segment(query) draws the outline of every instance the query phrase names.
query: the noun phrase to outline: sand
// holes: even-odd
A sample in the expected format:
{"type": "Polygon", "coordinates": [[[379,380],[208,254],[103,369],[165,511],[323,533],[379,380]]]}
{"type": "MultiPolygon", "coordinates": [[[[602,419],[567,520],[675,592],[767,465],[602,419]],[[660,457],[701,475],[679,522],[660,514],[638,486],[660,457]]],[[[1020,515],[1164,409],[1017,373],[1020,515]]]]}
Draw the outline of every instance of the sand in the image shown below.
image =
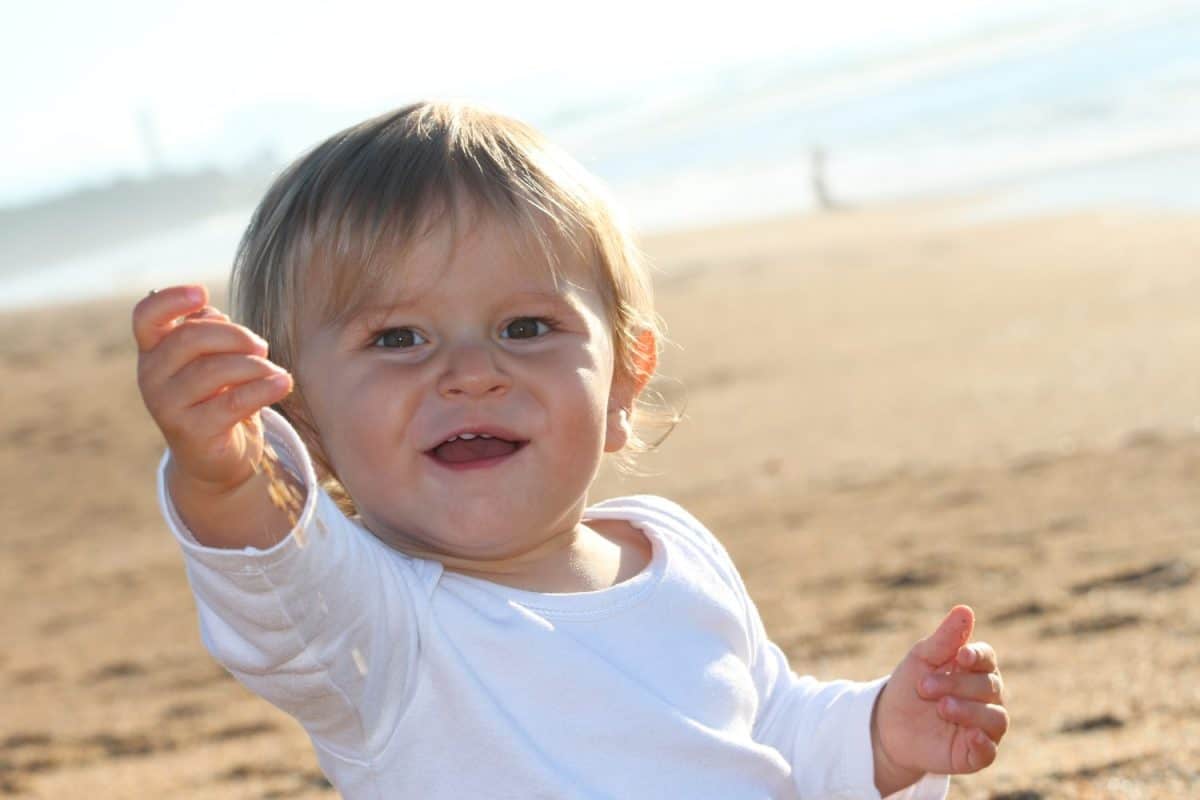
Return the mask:
{"type": "MultiPolygon", "coordinates": [[[[979,615],[977,635],[997,646],[1009,689],[1012,729],[993,768],[953,781],[953,798],[1179,798],[1200,796],[1200,351],[1200,226],[1195,218],[1108,213],[1026,219],[988,219],[958,204],[779,219],[647,239],[671,340],[656,385],[686,416],[635,479],[605,471],[595,497],[633,491],[664,493],[686,504],[727,542],[774,637],[801,673],[863,679],[885,674],[953,603],[968,602],[979,615]]],[[[0,316],[0,465],[6,520],[0,533],[0,597],[5,645],[0,652],[0,795],[51,798],[311,798],[331,796],[300,727],[234,683],[203,651],[179,554],[156,514],[152,480],[162,444],[137,395],[126,299],[0,316]]]]}

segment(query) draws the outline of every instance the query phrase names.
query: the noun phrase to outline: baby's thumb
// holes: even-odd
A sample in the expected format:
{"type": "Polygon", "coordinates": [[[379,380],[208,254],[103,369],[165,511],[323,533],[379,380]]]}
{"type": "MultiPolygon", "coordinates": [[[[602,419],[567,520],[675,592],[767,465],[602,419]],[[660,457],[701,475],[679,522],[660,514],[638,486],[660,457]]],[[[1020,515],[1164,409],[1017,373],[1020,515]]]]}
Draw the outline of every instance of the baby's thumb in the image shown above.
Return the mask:
{"type": "Polygon", "coordinates": [[[975,616],[971,607],[959,605],[953,608],[930,636],[920,641],[915,648],[915,652],[922,661],[934,667],[939,667],[954,659],[959,649],[968,642],[973,631],[975,616]]]}

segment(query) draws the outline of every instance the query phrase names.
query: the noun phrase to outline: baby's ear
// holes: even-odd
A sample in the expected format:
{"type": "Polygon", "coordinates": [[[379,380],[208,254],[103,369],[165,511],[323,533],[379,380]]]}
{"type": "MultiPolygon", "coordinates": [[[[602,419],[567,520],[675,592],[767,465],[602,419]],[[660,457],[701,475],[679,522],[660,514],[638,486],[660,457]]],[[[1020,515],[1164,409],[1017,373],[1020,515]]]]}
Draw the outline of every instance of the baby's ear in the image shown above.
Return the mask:
{"type": "Polygon", "coordinates": [[[658,360],[657,340],[653,332],[646,330],[639,334],[634,351],[634,399],[643,391],[657,370],[658,360]]]}
{"type": "Polygon", "coordinates": [[[624,448],[632,436],[632,415],[634,402],[649,382],[657,367],[657,341],[652,331],[644,331],[638,336],[633,353],[633,368],[631,372],[618,368],[612,384],[607,410],[605,445],[605,452],[616,452],[624,448]]]}

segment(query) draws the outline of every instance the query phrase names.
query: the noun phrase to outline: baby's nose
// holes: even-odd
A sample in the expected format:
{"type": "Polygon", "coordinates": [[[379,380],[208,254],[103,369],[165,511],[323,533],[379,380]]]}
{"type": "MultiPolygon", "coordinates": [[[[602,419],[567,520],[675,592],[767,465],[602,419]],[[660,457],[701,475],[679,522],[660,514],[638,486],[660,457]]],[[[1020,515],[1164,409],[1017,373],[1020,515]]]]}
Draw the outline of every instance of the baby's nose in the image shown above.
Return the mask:
{"type": "Polygon", "coordinates": [[[447,360],[446,366],[438,380],[437,391],[444,397],[470,397],[501,396],[512,386],[509,377],[499,366],[485,347],[479,346],[461,346],[454,349],[447,360]]]}

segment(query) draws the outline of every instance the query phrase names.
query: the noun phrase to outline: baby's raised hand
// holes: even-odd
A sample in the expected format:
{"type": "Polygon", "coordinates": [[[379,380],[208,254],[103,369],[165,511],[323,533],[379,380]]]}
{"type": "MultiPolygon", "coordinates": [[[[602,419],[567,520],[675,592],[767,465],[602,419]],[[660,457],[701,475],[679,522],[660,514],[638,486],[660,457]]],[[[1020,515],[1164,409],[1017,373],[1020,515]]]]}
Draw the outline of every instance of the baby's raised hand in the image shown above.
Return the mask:
{"type": "Polygon", "coordinates": [[[893,672],[879,698],[872,721],[872,740],[875,751],[876,781],[884,795],[916,781],[923,773],[954,774],[975,772],[993,763],[999,742],[1008,730],[1008,714],[1004,706],[1003,685],[994,650],[986,643],[968,643],[974,628],[974,612],[967,606],[955,606],[933,634],[916,644],[893,672]]]}
{"type": "Polygon", "coordinates": [[[138,349],[138,384],[146,406],[164,436],[171,453],[173,477],[215,495],[238,488],[254,475],[264,450],[259,427],[238,424],[253,417],[263,406],[279,401],[292,390],[291,375],[268,360],[266,342],[209,305],[207,291],[201,286],[178,286],[151,293],[134,307],[132,322],[138,349]]]}

